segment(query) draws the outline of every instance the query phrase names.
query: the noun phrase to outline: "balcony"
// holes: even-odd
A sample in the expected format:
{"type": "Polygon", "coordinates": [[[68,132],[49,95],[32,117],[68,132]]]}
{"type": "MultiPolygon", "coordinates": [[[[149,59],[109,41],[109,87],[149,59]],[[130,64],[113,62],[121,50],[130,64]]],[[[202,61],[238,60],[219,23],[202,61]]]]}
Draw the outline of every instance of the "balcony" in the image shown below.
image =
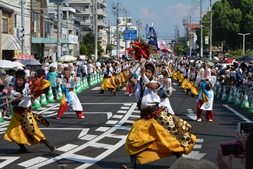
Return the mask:
{"type": "Polygon", "coordinates": [[[82,13],[76,13],[76,15],[92,15],[91,9],[85,9],[84,11],[82,7],[76,7],[77,10],[81,12],[82,13]]]}
{"type": "Polygon", "coordinates": [[[86,20],[84,21],[80,21],[80,25],[83,26],[87,26],[91,25],[91,21],[90,20],[86,20]]]}
{"type": "Polygon", "coordinates": [[[91,4],[92,2],[92,0],[68,0],[68,1],[69,4],[74,3],[78,3],[87,4],[91,4]]]}
{"type": "Polygon", "coordinates": [[[106,13],[105,10],[101,9],[97,9],[97,13],[98,15],[102,15],[102,16],[106,17],[106,13]]]}
{"type": "Polygon", "coordinates": [[[98,20],[98,26],[101,27],[106,27],[107,26],[105,21],[103,20],[98,20]]]}
{"type": "Polygon", "coordinates": [[[107,4],[105,0],[98,0],[98,2],[101,6],[102,8],[106,8],[107,6],[107,4]]]}

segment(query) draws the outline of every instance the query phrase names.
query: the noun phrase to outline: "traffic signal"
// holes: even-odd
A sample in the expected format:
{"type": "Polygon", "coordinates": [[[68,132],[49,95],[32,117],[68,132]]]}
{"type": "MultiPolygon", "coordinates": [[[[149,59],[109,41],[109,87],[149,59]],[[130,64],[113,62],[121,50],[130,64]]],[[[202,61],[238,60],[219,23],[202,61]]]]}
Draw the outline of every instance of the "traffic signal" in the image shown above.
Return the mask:
{"type": "Polygon", "coordinates": [[[18,27],[17,30],[17,34],[18,38],[20,38],[24,37],[24,28],[22,27],[18,27]]]}

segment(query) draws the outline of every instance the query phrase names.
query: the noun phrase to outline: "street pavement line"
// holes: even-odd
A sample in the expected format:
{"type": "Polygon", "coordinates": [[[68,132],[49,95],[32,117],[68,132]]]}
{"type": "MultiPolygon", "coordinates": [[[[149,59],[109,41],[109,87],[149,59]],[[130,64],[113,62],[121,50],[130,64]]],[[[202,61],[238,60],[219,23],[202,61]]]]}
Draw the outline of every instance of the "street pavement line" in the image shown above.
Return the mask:
{"type": "Polygon", "coordinates": [[[100,87],[96,87],[92,89],[90,90],[100,90],[102,88],[100,87]]]}
{"type": "Polygon", "coordinates": [[[95,131],[104,132],[110,129],[110,127],[100,127],[95,130],[95,131]]]}
{"type": "MultiPolygon", "coordinates": [[[[95,158],[85,156],[78,155],[74,154],[88,147],[93,145],[102,139],[108,136],[113,136],[110,134],[117,130],[123,128],[122,126],[128,118],[129,118],[136,106],[136,104],[135,102],[125,115],[116,125],[112,127],[107,131],[96,137],[90,141],[79,146],[67,152],[62,154],[43,162],[28,168],[26,169],[37,169],[39,168],[55,162],[58,160],[62,159],[66,159],[80,162],[85,164],[81,165],[75,169],[83,169],[87,168],[91,166],[97,162],[108,156],[123,145],[125,144],[125,141],[127,136],[122,136],[122,139],[118,142],[111,147],[113,148],[108,149],[99,155],[95,158]]],[[[117,135],[113,135],[114,137],[117,135]]],[[[121,137],[120,134],[119,137],[121,137]]]]}
{"type": "Polygon", "coordinates": [[[196,113],[195,115],[192,109],[187,109],[188,114],[185,115],[187,116],[193,120],[195,121],[197,118],[196,113]]]}
{"type": "MultiPolygon", "coordinates": [[[[83,105],[88,105],[95,104],[93,105],[100,104],[126,104],[126,102],[119,103],[115,103],[107,102],[109,103],[103,102],[105,103],[80,103],[83,105]]],[[[136,102],[128,102],[128,104],[134,104],[136,102]]]]}
{"type": "Polygon", "coordinates": [[[56,150],[64,152],[70,151],[72,149],[77,147],[78,145],[71,144],[67,144],[63,146],[56,149],[56,150]]]}
{"type": "Polygon", "coordinates": [[[47,158],[41,157],[36,157],[34,158],[29,160],[18,164],[18,165],[26,168],[34,165],[35,164],[42,162],[47,160],[47,158]]]}
{"type": "Polygon", "coordinates": [[[16,160],[20,158],[21,157],[6,157],[8,156],[4,157],[2,157],[4,156],[0,157],[0,159],[2,162],[0,164],[0,168],[2,168],[6,166],[16,160]],[[3,159],[5,161],[2,161],[3,159]]]}
{"type": "Polygon", "coordinates": [[[242,119],[247,122],[253,122],[250,120],[246,117],[240,113],[229,106],[225,104],[222,105],[231,111],[242,119]]]}

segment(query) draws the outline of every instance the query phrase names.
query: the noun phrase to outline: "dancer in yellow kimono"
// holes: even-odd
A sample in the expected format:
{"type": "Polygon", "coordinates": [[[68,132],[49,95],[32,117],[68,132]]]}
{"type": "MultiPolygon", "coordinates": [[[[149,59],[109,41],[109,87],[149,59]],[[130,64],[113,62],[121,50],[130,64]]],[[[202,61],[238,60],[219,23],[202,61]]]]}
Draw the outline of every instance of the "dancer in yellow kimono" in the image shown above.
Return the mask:
{"type": "Polygon", "coordinates": [[[46,140],[46,138],[39,128],[36,121],[38,121],[44,125],[48,127],[50,123],[42,116],[38,114],[33,113],[31,109],[32,99],[37,97],[43,93],[45,89],[48,89],[50,85],[49,81],[43,79],[43,76],[34,80],[29,82],[31,83],[26,83],[25,74],[24,70],[18,70],[15,75],[15,81],[11,83],[9,89],[11,94],[18,98],[12,102],[13,108],[13,112],[14,112],[9,125],[4,135],[4,139],[11,142],[17,143],[20,148],[16,153],[24,153],[28,152],[24,144],[30,145],[28,146],[34,145],[40,143],[44,143],[52,152],[57,148],[52,144],[46,140]]]}
{"type": "Polygon", "coordinates": [[[136,90],[135,93],[138,108],[140,111],[140,118],[136,120],[133,124],[130,132],[126,140],[126,154],[130,156],[130,164],[124,165],[123,166],[124,169],[136,169],[136,159],[142,164],[148,163],[166,157],[175,155],[177,158],[181,157],[181,154],[188,154],[192,149],[196,141],[196,137],[191,133],[191,127],[185,130],[184,137],[179,138],[178,136],[180,132],[179,128],[176,127],[174,119],[179,119],[178,117],[169,115],[164,110],[164,108],[159,108],[160,98],[157,94],[157,90],[159,89],[160,85],[158,82],[153,80],[155,69],[154,65],[150,63],[146,64],[145,65],[146,59],[141,57],[139,63],[141,70],[141,79],[139,80],[134,79],[133,76],[138,67],[131,68],[130,73],[128,77],[129,80],[136,90]]]}

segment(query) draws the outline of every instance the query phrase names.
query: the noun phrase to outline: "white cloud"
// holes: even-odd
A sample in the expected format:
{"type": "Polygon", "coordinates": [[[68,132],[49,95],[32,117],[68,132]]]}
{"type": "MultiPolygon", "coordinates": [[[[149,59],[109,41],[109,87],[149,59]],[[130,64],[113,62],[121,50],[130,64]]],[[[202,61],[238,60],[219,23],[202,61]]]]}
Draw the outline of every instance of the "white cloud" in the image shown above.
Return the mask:
{"type": "Polygon", "coordinates": [[[172,19],[174,18],[175,19],[179,19],[183,18],[182,19],[187,16],[191,14],[192,16],[192,18],[196,18],[199,17],[200,13],[199,7],[194,7],[190,5],[184,5],[183,3],[179,3],[177,4],[168,6],[166,10],[168,10],[165,13],[166,16],[172,19]]]}
{"type": "Polygon", "coordinates": [[[138,15],[141,19],[147,19],[154,20],[158,18],[160,18],[154,14],[150,13],[149,12],[147,8],[146,7],[142,7],[138,15]]]}

